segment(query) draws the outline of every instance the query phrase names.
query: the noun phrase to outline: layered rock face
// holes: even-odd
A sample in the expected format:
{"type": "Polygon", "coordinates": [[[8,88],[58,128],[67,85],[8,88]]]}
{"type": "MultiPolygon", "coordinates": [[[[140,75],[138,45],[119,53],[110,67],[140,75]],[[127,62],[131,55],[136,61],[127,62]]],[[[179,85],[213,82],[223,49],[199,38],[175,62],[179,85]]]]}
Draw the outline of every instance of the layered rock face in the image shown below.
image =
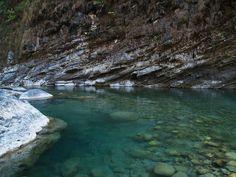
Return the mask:
{"type": "Polygon", "coordinates": [[[30,5],[23,16],[20,29],[22,33],[18,34],[20,40],[17,52],[18,64],[4,68],[0,76],[1,83],[7,85],[11,84],[20,85],[52,85],[64,83],[68,83],[77,85],[144,86],[198,88],[236,88],[236,25],[236,2],[232,0],[223,0],[219,1],[211,0],[177,0],[173,1],[169,0],[125,0],[117,1],[113,0],[95,1],[76,0],[70,1],[56,0],[58,1],[34,0],[30,5]]]}

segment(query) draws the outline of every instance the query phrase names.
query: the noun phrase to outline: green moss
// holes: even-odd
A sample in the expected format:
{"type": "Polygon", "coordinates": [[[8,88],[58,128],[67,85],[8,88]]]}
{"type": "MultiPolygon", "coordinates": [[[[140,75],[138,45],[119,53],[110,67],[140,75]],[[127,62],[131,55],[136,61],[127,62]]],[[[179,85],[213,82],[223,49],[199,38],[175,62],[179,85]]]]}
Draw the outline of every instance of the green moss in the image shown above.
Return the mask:
{"type": "Polygon", "coordinates": [[[0,0],[0,12],[2,12],[2,14],[3,14],[5,18],[4,18],[6,22],[10,22],[14,21],[21,16],[24,10],[29,3],[29,0],[22,0],[19,2],[15,4],[12,4],[8,1],[4,0],[0,0]]]}
{"type": "Polygon", "coordinates": [[[104,1],[102,0],[95,0],[92,2],[96,5],[103,5],[104,3],[104,1]]]}

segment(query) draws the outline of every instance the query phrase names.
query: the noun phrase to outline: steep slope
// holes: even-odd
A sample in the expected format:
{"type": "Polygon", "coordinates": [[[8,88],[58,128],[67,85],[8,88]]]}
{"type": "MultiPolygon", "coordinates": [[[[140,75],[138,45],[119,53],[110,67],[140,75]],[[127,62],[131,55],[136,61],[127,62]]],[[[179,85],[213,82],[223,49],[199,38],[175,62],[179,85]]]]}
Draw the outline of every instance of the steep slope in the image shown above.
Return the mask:
{"type": "MultiPolygon", "coordinates": [[[[79,85],[124,85],[168,87],[207,88],[236,88],[236,2],[232,0],[144,0],[108,0],[104,1],[98,0],[93,1],[79,0],[66,1],[60,0],[51,1],[43,0],[36,0],[30,3],[21,20],[20,26],[13,34],[17,34],[14,51],[17,56],[17,65],[6,67],[0,76],[1,84],[32,85],[53,85],[57,83],[64,84],[57,81],[70,81],[79,85]]],[[[5,54],[12,49],[6,48],[5,54]]]]}

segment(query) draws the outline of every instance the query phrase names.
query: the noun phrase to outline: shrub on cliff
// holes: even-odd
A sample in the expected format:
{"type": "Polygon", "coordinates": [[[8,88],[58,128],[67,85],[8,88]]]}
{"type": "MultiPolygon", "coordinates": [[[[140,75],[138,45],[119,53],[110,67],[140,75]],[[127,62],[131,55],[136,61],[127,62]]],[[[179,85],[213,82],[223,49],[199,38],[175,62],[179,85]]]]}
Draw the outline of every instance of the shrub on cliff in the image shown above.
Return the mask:
{"type": "Polygon", "coordinates": [[[7,22],[11,22],[15,20],[19,17],[20,17],[23,12],[23,11],[29,2],[29,0],[0,0],[0,15],[3,16],[3,20],[7,22]]]}

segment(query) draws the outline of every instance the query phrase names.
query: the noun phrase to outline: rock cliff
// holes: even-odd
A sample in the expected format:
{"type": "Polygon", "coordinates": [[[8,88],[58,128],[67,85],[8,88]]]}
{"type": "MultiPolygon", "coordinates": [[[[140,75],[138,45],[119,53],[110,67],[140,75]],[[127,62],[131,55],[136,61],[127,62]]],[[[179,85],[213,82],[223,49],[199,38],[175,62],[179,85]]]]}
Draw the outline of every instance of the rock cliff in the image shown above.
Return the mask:
{"type": "Polygon", "coordinates": [[[112,86],[146,86],[192,88],[236,88],[236,2],[232,0],[121,0],[73,0],[69,1],[59,0],[52,1],[42,0],[33,0],[27,7],[20,21],[16,22],[19,26],[12,32],[7,32],[0,44],[1,56],[6,59],[8,51],[13,50],[16,56],[15,64],[4,68],[0,75],[1,84],[7,85],[11,84],[18,85],[49,85],[62,84],[112,86]]]}

